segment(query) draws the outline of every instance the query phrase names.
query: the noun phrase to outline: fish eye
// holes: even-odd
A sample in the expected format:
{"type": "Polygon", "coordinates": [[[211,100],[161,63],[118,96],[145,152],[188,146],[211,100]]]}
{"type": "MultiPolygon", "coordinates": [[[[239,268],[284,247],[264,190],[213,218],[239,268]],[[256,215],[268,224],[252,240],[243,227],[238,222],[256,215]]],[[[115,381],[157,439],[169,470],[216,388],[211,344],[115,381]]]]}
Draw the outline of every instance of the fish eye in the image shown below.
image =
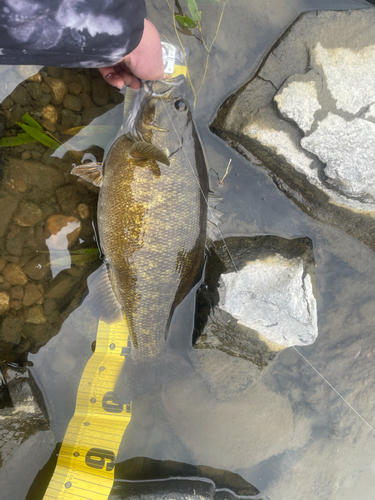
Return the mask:
{"type": "Polygon", "coordinates": [[[185,111],[187,108],[187,103],[182,99],[177,99],[174,104],[176,109],[179,111],[185,111]]]}

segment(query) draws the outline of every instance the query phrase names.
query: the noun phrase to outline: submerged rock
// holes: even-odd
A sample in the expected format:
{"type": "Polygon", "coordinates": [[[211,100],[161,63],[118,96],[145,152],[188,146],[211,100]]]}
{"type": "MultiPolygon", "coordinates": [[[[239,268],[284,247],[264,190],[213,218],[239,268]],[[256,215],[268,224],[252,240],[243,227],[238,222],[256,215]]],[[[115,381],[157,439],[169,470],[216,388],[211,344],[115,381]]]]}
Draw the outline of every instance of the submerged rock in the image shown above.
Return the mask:
{"type": "Polygon", "coordinates": [[[274,358],[277,352],[288,346],[313,344],[317,337],[317,309],[315,295],[315,269],[311,241],[307,238],[289,240],[274,236],[262,236],[251,238],[229,238],[222,242],[216,242],[214,255],[209,258],[205,281],[205,288],[201,288],[198,297],[201,310],[211,310],[206,325],[200,317],[196,322],[199,337],[196,343],[195,348],[215,348],[233,356],[245,358],[262,370],[274,358]],[[235,268],[232,261],[236,262],[235,268]]]}
{"type": "Polygon", "coordinates": [[[324,11],[306,13],[300,16],[272,50],[256,76],[223,104],[210,129],[227,140],[243,154],[255,155],[271,172],[276,185],[301,208],[312,217],[342,229],[375,250],[375,115],[374,111],[375,91],[375,34],[372,28],[375,21],[375,9],[336,12],[324,11]]]}

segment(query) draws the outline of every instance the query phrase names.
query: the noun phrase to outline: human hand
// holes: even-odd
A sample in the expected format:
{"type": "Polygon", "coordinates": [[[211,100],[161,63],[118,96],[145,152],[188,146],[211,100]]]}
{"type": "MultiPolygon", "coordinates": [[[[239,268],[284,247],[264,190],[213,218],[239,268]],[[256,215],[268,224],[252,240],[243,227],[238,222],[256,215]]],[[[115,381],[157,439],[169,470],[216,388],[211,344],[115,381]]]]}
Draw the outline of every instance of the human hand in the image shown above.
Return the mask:
{"type": "Polygon", "coordinates": [[[163,77],[164,71],[164,66],[162,56],[162,51],[160,38],[157,30],[151,22],[145,19],[143,36],[138,46],[131,53],[127,55],[116,64],[114,66],[99,68],[99,70],[105,80],[112,85],[121,88],[125,85],[135,90],[140,89],[140,79],[152,81],[163,77]]]}

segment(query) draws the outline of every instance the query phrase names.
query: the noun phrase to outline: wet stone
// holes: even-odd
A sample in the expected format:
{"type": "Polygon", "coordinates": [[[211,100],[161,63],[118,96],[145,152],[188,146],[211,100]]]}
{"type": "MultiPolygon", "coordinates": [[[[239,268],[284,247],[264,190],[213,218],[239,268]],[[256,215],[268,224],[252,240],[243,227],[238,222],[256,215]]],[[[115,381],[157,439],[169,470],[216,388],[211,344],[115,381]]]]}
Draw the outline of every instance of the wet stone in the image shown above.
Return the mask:
{"type": "Polygon", "coordinates": [[[57,121],[58,116],[56,108],[52,104],[48,104],[44,106],[43,106],[41,110],[41,114],[44,119],[52,123],[50,124],[55,124],[57,121]]]}
{"type": "Polygon", "coordinates": [[[18,200],[12,196],[0,192],[0,215],[1,213],[0,222],[0,239],[4,236],[7,230],[9,224],[16,209],[18,205],[18,200]]]}
{"type": "Polygon", "coordinates": [[[23,327],[23,332],[27,339],[30,343],[32,347],[30,350],[30,352],[36,353],[40,347],[46,344],[50,339],[53,334],[51,330],[51,325],[49,321],[45,321],[44,323],[35,324],[31,323],[25,323],[23,327]]]}
{"type": "MultiPolygon", "coordinates": [[[[9,158],[9,172],[13,181],[20,180],[24,181],[29,186],[35,186],[44,191],[56,188],[65,182],[64,175],[58,169],[40,162],[31,160],[23,161],[13,158],[9,158]]],[[[46,148],[39,148],[44,152],[46,148]]],[[[0,210],[1,208],[1,197],[0,199],[0,210]]]]}
{"type": "Polygon", "coordinates": [[[258,74],[224,102],[211,126],[212,130],[244,154],[246,149],[270,170],[277,186],[307,214],[323,223],[337,227],[375,250],[375,176],[373,167],[375,160],[375,124],[371,109],[375,99],[375,35],[372,29],[375,19],[375,9],[359,9],[348,11],[316,11],[302,14],[279,40],[260,67],[258,74]]]}
{"type": "Polygon", "coordinates": [[[61,112],[61,125],[63,129],[64,130],[80,126],[82,125],[82,117],[71,110],[67,109],[63,109],[61,112]]]}
{"type": "Polygon", "coordinates": [[[26,275],[30,277],[32,280],[39,281],[45,278],[49,272],[50,269],[48,265],[48,260],[46,256],[40,255],[30,261],[25,265],[23,269],[26,275]]]}
{"type": "Polygon", "coordinates": [[[109,103],[109,94],[108,85],[104,80],[103,78],[97,78],[92,81],[92,98],[93,102],[99,106],[103,106],[109,103]]]}
{"type": "Polygon", "coordinates": [[[78,82],[72,81],[74,82],[69,83],[68,88],[69,93],[74,96],[78,96],[82,91],[83,88],[82,87],[78,82]]]}
{"type": "Polygon", "coordinates": [[[17,311],[22,309],[23,305],[21,300],[11,300],[10,303],[10,309],[16,310],[17,311]]]}
{"type": "Polygon", "coordinates": [[[68,293],[72,279],[70,276],[62,275],[58,275],[51,283],[46,295],[47,298],[56,299],[60,299],[68,293]]]}
{"type": "Polygon", "coordinates": [[[51,298],[46,298],[43,305],[45,315],[48,316],[50,316],[57,308],[56,304],[56,300],[51,298]]]}
{"type": "Polygon", "coordinates": [[[89,79],[83,74],[77,74],[75,77],[75,81],[81,86],[84,91],[90,93],[91,91],[91,84],[89,79]]]}
{"type": "Polygon", "coordinates": [[[63,212],[71,213],[75,213],[76,209],[80,202],[79,194],[78,196],[75,186],[69,185],[60,188],[56,190],[56,196],[61,208],[63,212]]]}
{"type": "Polygon", "coordinates": [[[27,201],[21,201],[13,217],[13,221],[17,224],[21,226],[27,227],[35,225],[43,219],[43,213],[38,206],[34,203],[27,201]]]}
{"type": "Polygon", "coordinates": [[[29,94],[25,87],[23,85],[19,85],[10,95],[10,96],[14,102],[19,104],[22,106],[29,106],[31,103],[31,99],[29,94]]]}
{"type": "Polygon", "coordinates": [[[27,283],[25,287],[25,293],[23,299],[23,304],[26,308],[37,302],[43,296],[37,285],[33,283],[27,283]]]}
{"type": "Polygon", "coordinates": [[[82,107],[82,103],[79,97],[73,95],[67,94],[64,98],[63,102],[63,106],[67,109],[77,112],[81,111],[82,107]]]}
{"type": "Polygon", "coordinates": [[[3,274],[6,280],[12,285],[24,285],[27,281],[27,277],[20,267],[16,264],[14,263],[10,263],[5,266],[5,267],[3,271],[3,274]]]}
{"type": "Polygon", "coordinates": [[[47,244],[50,249],[63,249],[70,248],[77,240],[81,231],[81,222],[76,218],[72,216],[67,216],[60,214],[56,215],[52,215],[46,220],[45,227],[45,239],[48,240],[47,244]]]}
{"type": "Polygon", "coordinates": [[[12,317],[10,316],[5,318],[1,326],[0,340],[16,345],[20,344],[23,323],[22,319],[18,317],[12,317]]]}
{"type": "Polygon", "coordinates": [[[12,239],[7,239],[6,248],[8,253],[12,255],[20,256],[22,255],[23,249],[25,242],[25,234],[23,231],[19,231],[12,239]]]}
{"type": "Polygon", "coordinates": [[[93,104],[90,96],[84,92],[83,91],[80,95],[80,97],[84,110],[87,110],[93,107],[93,104]]]}
{"type": "Polygon", "coordinates": [[[77,209],[78,213],[82,220],[83,219],[87,219],[89,216],[89,209],[87,205],[83,203],[82,203],[78,205],[77,209]]]}
{"type": "Polygon", "coordinates": [[[1,314],[8,310],[10,305],[10,300],[9,295],[8,293],[4,291],[0,291],[0,314],[1,314]]]}
{"type": "Polygon", "coordinates": [[[10,296],[12,300],[22,300],[24,296],[24,290],[22,286],[21,285],[17,285],[13,287],[12,286],[10,296]]]}
{"type": "MultiPolygon", "coordinates": [[[[307,238],[299,238],[292,240],[271,236],[248,238],[227,238],[224,246],[222,242],[215,242],[215,249],[208,261],[205,281],[207,289],[201,288],[197,296],[199,307],[203,310],[211,310],[203,326],[197,326],[200,333],[195,348],[215,348],[233,356],[246,358],[262,370],[274,358],[276,353],[287,346],[312,344],[317,339],[317,309],[315,295],[315,268],[311,241],[307,238]],[[236,270],[228,256],[227,248],[236,263],[236,270]]],[[[198,317],[195,325],[199,325],[198,317]]]]}
{"type": "Polygon", "coordinates": [[[0,273],[3,270],[6,264],[6,260],[2,257],[0,257],[0,273]]]}
{"type": "Polygon", "coordinates": [[[62,80],[50,77],[45,77],[44,81],[48,86],[50,88],[51,94],[51,100],[53,104],[61,104],[64,98],[64,97],[68,90],[65,84],[62,80]]]}
{"type": "Polygon", "coordinates": [[[44,94],[40,83],[38,82],[31,82],[26,84],[26,89],[33,99],[37,101],[42,98],[43,94],[44,94]]]}
{"type": "Polygon", "coordinates": [[[43,309],[41,305],[36,305],[26,310],[25,318],[25,322],[27,323],[36,324],[41,324],[46,322],[47,320],[46,316],[44,314],[43,309]]]}

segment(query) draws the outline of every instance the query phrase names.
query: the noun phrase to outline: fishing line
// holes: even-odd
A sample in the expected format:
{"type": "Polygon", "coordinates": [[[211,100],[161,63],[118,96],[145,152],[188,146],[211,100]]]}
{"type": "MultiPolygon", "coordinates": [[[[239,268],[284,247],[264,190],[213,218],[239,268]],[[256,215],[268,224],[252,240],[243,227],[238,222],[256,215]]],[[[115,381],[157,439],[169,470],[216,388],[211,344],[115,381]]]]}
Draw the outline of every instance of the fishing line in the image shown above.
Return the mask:
{"type": "MultiPolygon", "coordinates": [[[[227,245],[224,237],[219,227],[215,217],[212,211],[207,198],[205,195],[197,177],[195,173],[192,165],[174,124],[171,116],[166,106],[162,97],[158,96],[161,100],[163,104],[165,110],[171,123],[178,140],[193,174],[198,186],[210,212],[212,219],[215,224],[224,244],[226,250],[229,256],[234,268],[240,279],[243,286],[244,284],[241,274],[240,274],[227,245]]],[[[348,406],[372,431],[375,435],[375,430],[360,414],[327,380],[296,348],[294,345],[293,348],[302,358],[322,379],[348,406]]],[[[244,291],[248,292],[245,287],[244,291]]]]}

